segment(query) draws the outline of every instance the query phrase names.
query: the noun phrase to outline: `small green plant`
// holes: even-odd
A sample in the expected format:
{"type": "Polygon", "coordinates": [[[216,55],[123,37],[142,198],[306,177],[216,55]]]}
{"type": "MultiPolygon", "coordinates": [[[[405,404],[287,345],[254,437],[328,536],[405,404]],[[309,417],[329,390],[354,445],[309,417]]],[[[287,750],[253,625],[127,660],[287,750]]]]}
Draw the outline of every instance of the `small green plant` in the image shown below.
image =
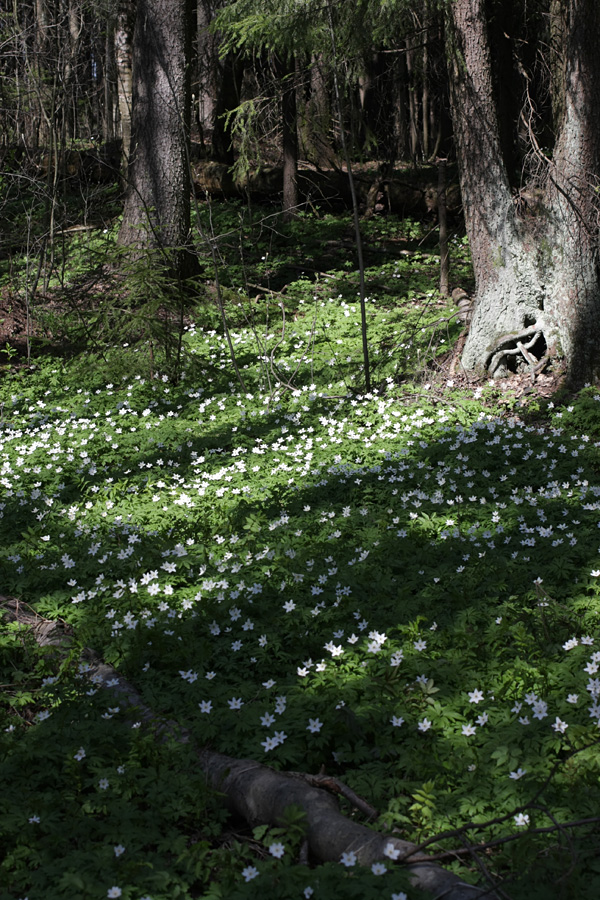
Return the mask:
{"type": "Polygon", "coordinates": [[[9,342],[6,342],[5,347],[0,350],[0,354],[3,354],[6,358],[7,363],[10,365],[13,358],[18,355],[18,350],[12,346],[9,342]]]}

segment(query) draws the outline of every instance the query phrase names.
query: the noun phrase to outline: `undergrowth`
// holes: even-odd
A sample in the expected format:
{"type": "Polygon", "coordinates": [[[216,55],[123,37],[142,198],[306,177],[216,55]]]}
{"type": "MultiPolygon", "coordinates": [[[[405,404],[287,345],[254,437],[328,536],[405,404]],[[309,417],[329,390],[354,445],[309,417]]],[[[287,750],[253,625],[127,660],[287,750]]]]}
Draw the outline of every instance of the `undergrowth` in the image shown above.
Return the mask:
{"type": "Polygon", "coordinates": [[[379,810],[375,828],[419,842],[442,834],[430,851],[458,850],[443,861],[467,881],[498,885],[509,898],[595,898],[600,883],[598,809],[599,640],[599,393],[590,387],[565,408],[543,403],[534,425],[508,411],[495,384],[460,389],[438,376],[459,329],[450,307],[433,289],[437,260],[412,244],[407,255],[369,260],[369,333],[377,390],[361,393],[359,316],[354,263],[308,272],[274,285],[269,251],[256,242],[252,276],[242,254],[226,280],[228,320],[244,390],[233,375],[227,342],[209,296],[186,324],[180,376],[150,370],[146,344],[105,350],[102,365],[38,360],[36,370],[5,368],[2,382],[0,564],[3,593],[74,629],[69,654],[39,649],[19,625],[4,625],[0,641],[1,721],[0,898],[145,898],[358,897],[417,898],[403,871],[389,861],[367,870],[353,864],[299,865],[304,825],[293,809],[282,827],[249,831],[226,818],[218,796],[206,789],[189,749],[175,742],[159,744],[105,688],[87,680],[79,652],[91,646],[137,686],[149,707],[190,730],[198,744],[285,770],[333,773],[379,810]]]}

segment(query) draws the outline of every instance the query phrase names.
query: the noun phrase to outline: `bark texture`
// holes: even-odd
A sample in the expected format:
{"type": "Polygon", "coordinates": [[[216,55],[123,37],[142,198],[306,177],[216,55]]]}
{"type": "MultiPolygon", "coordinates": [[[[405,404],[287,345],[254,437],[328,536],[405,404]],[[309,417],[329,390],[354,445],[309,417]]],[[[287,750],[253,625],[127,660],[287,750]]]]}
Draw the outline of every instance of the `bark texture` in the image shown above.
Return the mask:
{"type": "Polygon", "coordinates": [[[227,115],[239,106],[241,98],[241,94],[244,71],[244,63],[240,56],[229,53],[220,64],[216,84],[216,95],[213,112],[213,126],[211,152],[211,156],[215,161],[223,163],[231,167],[235,161],[232,131],[232,122],[227,115]]]}
{"type": "Polygon", "coordinates": [[[310,74],[309,95],[303,111],[302,136],[302,156],[319,168],[331,168],[337,161],[331,142],[331,102],[329,85],[330,77],[327,60],[322,53],[313,57],[310,64],[310,74]]]}
{"type": "Polygon", "coordinates": [[[131,138],[132,92],[132,46],[135,17],[135,10],[131,0],[119,0],[114,33],[114,53],[117,83],[117,93],[122,145],[122,169],[125,182],[127,177],[127,166],[130,148],[131,138]]]}
{"type": "Polygon", "coordinates": [[[462,360],[464,368],[498,376],[525,365],[533,372],[548,353],[564,357],[570,376],[576,381],[591,380],[600,370],[600,284],[598,274],[598,177],[600,173],[600,70],[597,57],[597,39],[600,34],[600,11],[596,0],[565,0],[567,18],[563,112],[552,158],[546,158],[537,146],[542,174],[535,185],[539,203],[524,212],[511,191],[506,162],[502,152],[497,106],[492,80],[492,69],[485,0],[456,0],[451,6],[448,34],[452,112],[460,169],[461,191],[476,281],[475,309],[462,360]]]}
{"type": "Polygon", "coordinates": [[[298,148],[297,125],[296,83],[295,74],[296,68],[294,58],[288,63],[279,62],[276,67],[281,83],[282,148],[283,164],[283,196],[282,207],[285,220],[289,220],[294,217],[297,211],[299,195],[298,188],[298,148]]]}
{"type": "Polygon", "coordinates": [[[190,221],[190,185],[187,147],[189,140],[189,42],[191,38],[188,0],[138,0],[133,43],[133,96],[128,181],[123,220],[119,238],[121,245],[141,249],[160,249],[179,274],[184,274],[190,221]]]}
{"type": "MultiPolygon", "coordinates": [[[[197,758],[209,784],[224,795],[228,808],[245,819],[251,826],[279,823],[290,805],[298,805],[305,811],[308,829],[307,840],[313,856],[320,861],[338,861],[344,852],[354,851],[361,864],[368,865],[385,858],[384,849],[391,842],[404,858],[413,853],[417,845],[388,835],[381,835],[341,814],[336,799],[325,791],[311,786],[301,777],[279,773],[253,760],[240,760],[208,749],[197,749],[197,758]]],[[[80,670],[85,676],[114,693],[122,706],[135,708],[134,717],[152,729],[157,736],[168,736],[184,743],[193,741],[188,731],[172,721],[159,719],[145,703],[137,690],[110,665],[105,663],[91,650],[86,650],[82,656],[80,670]]],[[[406,866],[414,885],[444,900],[474,900],[489,896],[489,891],[467,884],[420,853],[406,866]]],[[[39,646],[54,647],[59,655],[68,652],[70,639],[60,626],[36,615],[13,599],[0,596],[0,614],[10,621],[18,621],[31,632],[39,646]]]]}
{"type": "Polygon", "coordinates": [[[202,139],[211,134],[213,129],[219,77],[222,66],[219,56],[219,36],[210,30],[211,24],[218,10],[223,4],[218,0],[197,0],[196,14],[197,20],[196,61],[196,72],[194,89],[197,93],[196,100],[196,118],[199,132],[202,139]]]}
{"type": "Polygon", "coordinates": [[[589,380],[599,372],[600,313],[599,245],[600,223],[600,60],[598,54],[600,35],[600,6],[596,0],[570,0],[565,3],[567,10],[567,29],[565,52],[564,109],[558,138],[550,166],[545,200],[549,211],[548,242],[551,254],[549,265],[552,276],[549,289],[548,317],[551,330],[557,333],[564,353],[574,369],[589,380]]]}

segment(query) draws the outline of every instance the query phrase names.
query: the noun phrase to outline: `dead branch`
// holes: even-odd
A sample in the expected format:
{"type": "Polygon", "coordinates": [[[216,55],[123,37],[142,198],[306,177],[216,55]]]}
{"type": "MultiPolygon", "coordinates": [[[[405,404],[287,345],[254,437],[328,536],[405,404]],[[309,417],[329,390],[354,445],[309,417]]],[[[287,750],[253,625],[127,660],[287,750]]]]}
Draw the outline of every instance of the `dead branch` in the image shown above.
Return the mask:
{"type": "MultiPolygon", "coordinates": [[[[223,794],[228,808],[245,819],[251,826],[281,823],[290,804],[302,807],[306,816],[308,846],[313,857],[322,862],[339,860],[343,852],[354,852],[360,865],[369,865],[386,857],[384,851],[389,844],[400,852],[401,858],[412,858],[406,867],[415,886],[445,900],[475,900],[489,894],[487,890],[464,883],[459,877],[430,861],[427,855],[417,853],[417,845],[393,836],[381,834],[347,818],[341,813],[334,797],[318,787],[313,787],[302,779],[278,772],[254,760],[237,759],[206,748],[196,748],[199,764],[212,788],[223,794]]],[[[135,687],[89,648],[82,653],[80,668],[81,674],[117,695],[121,705],[130,709],[136,721],[141,721],[162,740],[169,739],[182,743],[194,743],[190,732],[175,721],[161,719],[147,706],[135,687]]],[[[71,640],[62,626],[29,612],[15,599],[0,596],[0,607],[6,620],[22,623],[40,646],[53,646],[67,650],[71,640]]]]}
{"type": "Polygon", "coordinates": [[[368,818],[373,819],[377,818],[378,814],[377,810],[363,798],[359,797],[354,791],[337,778],[323,773],[313,775],[306,773],[289,773],[289,774],[303,779],[312,786],[327,790],[332,793],[341,795],[368,818]]]}

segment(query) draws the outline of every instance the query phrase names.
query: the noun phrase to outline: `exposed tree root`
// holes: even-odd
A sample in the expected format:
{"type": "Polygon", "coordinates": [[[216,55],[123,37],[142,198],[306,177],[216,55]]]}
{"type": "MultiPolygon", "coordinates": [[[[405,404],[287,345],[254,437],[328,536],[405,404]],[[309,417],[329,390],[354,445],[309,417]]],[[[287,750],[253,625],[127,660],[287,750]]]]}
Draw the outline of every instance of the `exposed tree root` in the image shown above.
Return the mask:
{"type": "Polygon", "coordinates": [[[449,374],[450,378],[453,378],[455,374],[457,365],[463,365],[460,361],[462,352],[468,336],[468,329],[465,329],[459,337],[452,353],[451,364],[450,363],[449,374]]]}
{"type": "MultiPolygon", "coordinates": [[[[353,851],[361,864],[366,865],[385,858],[384,849],[391,843],[400,853],[398,861],[411,857],[405,865],[415,886],[433,893],[435,900],[466,900],[494,896],[494,891],[468,885],[417,850],[416,844],[375,832],[343,815],[335,798],[325,790],[315,786],[323,776],[302,776],[280,773],[253,760],[238,759],[207,749],[197,749],[195,753],[210,786],[225,795],[228,808],[245,819],[250,826],[280,823],[288,807],[293,804],[302,808],[306,814],[308,848],[313,858],[322,862],[339,860],[343,853],[353,851]]],[[[104,686],[118,696],[120,705],[131,708],[132,718],[143,722],[161,739],[168,737],[182,743],[194,743],[190,733],[175,722],[161,719],[145,704],[137,690],[110,665],[102,661],[93,651],[86,649],[81,656],[80,671],[96,684],[104,686]]],[[[0,609],[5,619],[22,624],[41,647],[55,647],[58,654],[68,650],[70,637],[63,625],[40,618],[33,610],[13,599],[0,596],[0,609]]],[[[337,790],[344,794],[342,787],[337,783],[337,790]]]]}
{"type": "Polygon", "coordinates": [[[503,335],[497,342],[495,347],[488,355],[487,367],[490,375],[494,377],[508,356],[522,356],[526,363],[532,376],[534,382],[536,373],[542,369],[537,367],[543,360],[544,366],[547,360],[547,354],[540,360],[530,350],[543,335],[543,327],[537,323],[532,326],[518,333],[503,335]]]}

